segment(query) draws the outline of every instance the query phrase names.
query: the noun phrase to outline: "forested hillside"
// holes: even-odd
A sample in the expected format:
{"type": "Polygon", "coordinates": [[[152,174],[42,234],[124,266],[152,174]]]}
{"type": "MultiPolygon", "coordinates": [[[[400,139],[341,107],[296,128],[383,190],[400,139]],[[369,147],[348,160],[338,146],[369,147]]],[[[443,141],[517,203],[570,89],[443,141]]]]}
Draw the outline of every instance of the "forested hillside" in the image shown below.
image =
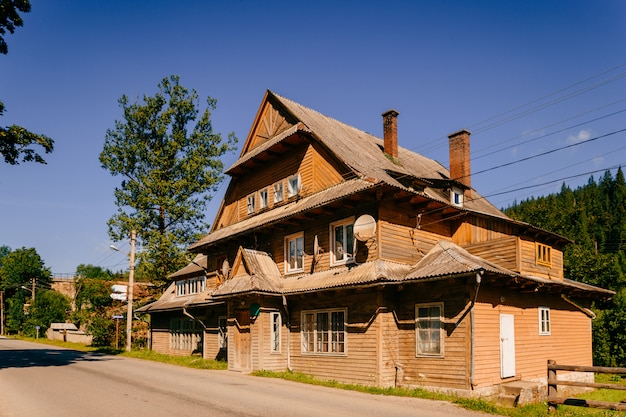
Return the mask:
{"type": "Polygon", "coordinates": [[[518,202],[503,211],[511,217],[564,236],[575,242],[565,248],[565,276],[571,279],[613,290],[617,293],[611,301],[596,304],[593,308],[598,317],[593,321],[594,331],[594,365],[626,367],[626,282],[625,277],[626,263],[626,184],[623,173],[620,167],[614,178],[609,170],[597,182],[592,176],[586,185],[573,190],[564,185],[559,193],[518,202]]]}

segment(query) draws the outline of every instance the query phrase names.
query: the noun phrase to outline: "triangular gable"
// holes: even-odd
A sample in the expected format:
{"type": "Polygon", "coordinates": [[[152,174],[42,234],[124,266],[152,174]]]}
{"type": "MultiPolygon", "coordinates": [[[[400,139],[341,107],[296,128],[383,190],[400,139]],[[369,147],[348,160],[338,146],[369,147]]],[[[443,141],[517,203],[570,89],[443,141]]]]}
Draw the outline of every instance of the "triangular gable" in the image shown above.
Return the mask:
{"type": "Polygon", "coordinates": [[[253,123],[250,131],[242,148],[241,157],[257,147],[265,143],[293,126],[298,122],[294,118],[277,105],[275,101],[269,99],[271,96],[269,91],[267,91],[253,123]]]}

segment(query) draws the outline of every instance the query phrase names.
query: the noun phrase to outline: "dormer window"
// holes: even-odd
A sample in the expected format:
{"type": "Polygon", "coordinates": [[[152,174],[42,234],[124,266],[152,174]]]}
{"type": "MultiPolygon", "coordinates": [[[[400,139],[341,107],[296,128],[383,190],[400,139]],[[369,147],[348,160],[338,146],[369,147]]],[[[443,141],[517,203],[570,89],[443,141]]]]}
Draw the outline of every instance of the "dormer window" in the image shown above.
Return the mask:
{"type": "Polygon", "coordinates": [[[459,189],[461,188],[454,187],[450,189],[450,203],[455,206],[459,207],[463,207],[464,201],[464,195],[463,190],[459,189]]]}
{"type": "Polygon", "coordinates": [[[536,243],[536,264],[551,267],[551,247],[547,245],[539,243],[536,243]]]}
{"type": "Polygon", "coordinates": [[[298,195],[299,192],[301,188],[301,180],[300,173],[288,178],[288,196],[289,198],[298,195]]]}

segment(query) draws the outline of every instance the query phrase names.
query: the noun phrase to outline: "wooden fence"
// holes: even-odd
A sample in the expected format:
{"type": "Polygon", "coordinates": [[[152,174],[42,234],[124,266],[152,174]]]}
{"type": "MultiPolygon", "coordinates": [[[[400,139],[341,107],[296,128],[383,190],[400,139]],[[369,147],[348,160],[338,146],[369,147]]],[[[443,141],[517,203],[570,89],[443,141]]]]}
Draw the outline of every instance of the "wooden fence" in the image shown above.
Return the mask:
{"type": "Polygon", "coordinates": [[[559,365],[553,360],[548,360],[548,406],[550,411],[555,410],[558,404],[607,409],[621,411],[626,411],[626,398],[620,402],[610,402],[561,397],[557,396],[557,385],[596,388],[602,388],[616,390],[626,390],[626,385],[611,384],[557,380],[557,371],[591,372],[598,373],[622,375],[626,375],[626,368],[599,367],[591,366],[559,365]]]}

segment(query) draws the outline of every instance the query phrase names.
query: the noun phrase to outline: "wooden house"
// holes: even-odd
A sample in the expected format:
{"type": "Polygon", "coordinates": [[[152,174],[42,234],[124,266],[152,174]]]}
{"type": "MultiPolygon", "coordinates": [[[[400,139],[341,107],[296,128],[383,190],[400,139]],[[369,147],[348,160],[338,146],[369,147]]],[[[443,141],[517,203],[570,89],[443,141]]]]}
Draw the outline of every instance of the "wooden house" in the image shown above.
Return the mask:
{"type": "Polygon", "coordinates": [[[151,349],[162,354],[185,356],[195,354],[212,359],[225,359],[227,342],[226,325],[226,307],[224,302],[211,300],[210,296],[219,283],[218,275],[207,270],[207,256],[198,254],[187,266],[168,277],[172,281],[166,290],[158,300],[135,310],[138,313],[150,314],[151,318],[150,328],[151,349]]]}
{"type": "Polygon", "coordinates": [[[188,301],[185,307],[222,306],[227,320],[229,369],[246,372],[263,369],[281,371],[287,369],[337,381],[367,385],[419,387],[489,395],[500,385],[512,381],[546,381],[546,360],[583,365],[592,365],[591,300],[610,297],[612,292],[570,280],[563,276],[563,249],[568,239],[509,218],[471,187],[470,132],[463,130],[450,135],[450,168],[398,145],[397,128],[398,112],[391,110],[383,114],[383,140],[269,91],[265,95],[237,161],[226,171],[231,180],[209,234],[188,249],[206,257],[206,269],[219,279],[211,293],[188,301]]]}

